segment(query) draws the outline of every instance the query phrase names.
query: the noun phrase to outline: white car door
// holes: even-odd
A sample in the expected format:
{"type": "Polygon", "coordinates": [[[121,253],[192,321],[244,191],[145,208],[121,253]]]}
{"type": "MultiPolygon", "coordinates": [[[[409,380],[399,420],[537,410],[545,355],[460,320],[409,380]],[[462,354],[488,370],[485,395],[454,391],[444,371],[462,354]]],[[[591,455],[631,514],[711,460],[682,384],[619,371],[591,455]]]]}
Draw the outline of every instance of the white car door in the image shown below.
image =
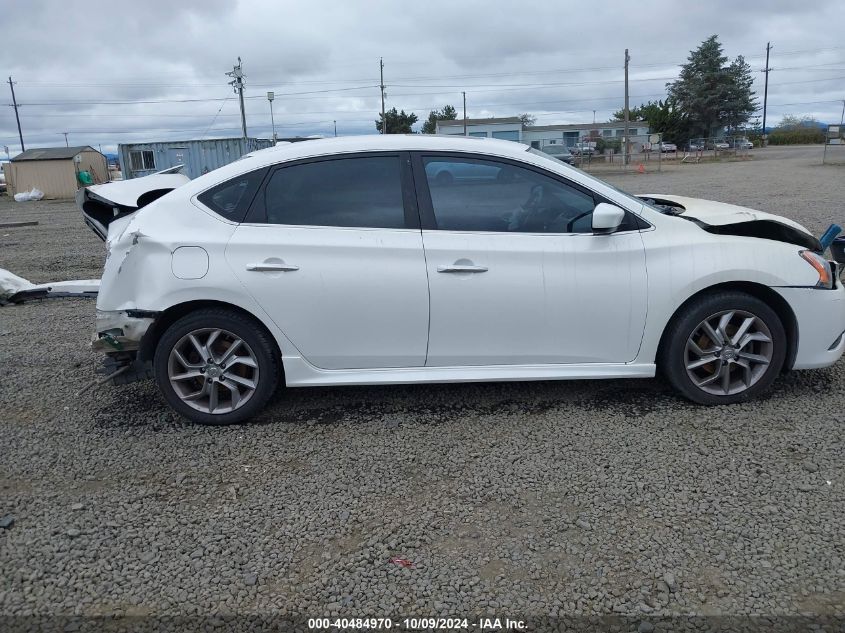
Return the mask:
{"type": "Polygon", "coordinates": [[[424,366],[428,331],[428,288],[418,215],[412,195],[409,156],[384,153],[336,156],[281,165],[272,170],[256,196],[245,222],[237,227],[227,247],[226,258],[237,277],[309,363],[324,369],[340,369],[424,366]]]}
{"type": "Polygon", "coordinates": [[[636,358],[645,325],[647,294],[645,256],[637,218],[629,213],[619,231],[609,235],[593,235],[590,215],[599,198],[561,177],[508,161],[463,155],[418,154],[414,159],[430,290],[430,328],[427,366],[624,363],[636,358]],[[466,182],[432,175],[465,170],[467,162],[497,166],[493,176],[466,182]]]}

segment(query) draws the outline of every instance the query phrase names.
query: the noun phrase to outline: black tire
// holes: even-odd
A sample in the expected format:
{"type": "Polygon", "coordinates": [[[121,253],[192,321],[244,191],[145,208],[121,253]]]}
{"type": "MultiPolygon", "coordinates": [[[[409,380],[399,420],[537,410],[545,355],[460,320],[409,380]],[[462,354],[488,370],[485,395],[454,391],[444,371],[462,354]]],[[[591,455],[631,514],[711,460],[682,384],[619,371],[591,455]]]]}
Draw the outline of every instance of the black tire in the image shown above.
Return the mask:
{"type": "Polygon", "coordinates": [[[223,308],[206,308],[191,313],[177,320],[163,334],[159,340],[155,351],[154,364],[155,379],[163,396],[174,410],[194,422],[205,425],[225,425],[238,423],[250,419],[263,409],[278,387],[281,375],[281,357],[271,336],[261,324],[248,316],[223,308]],[[208,413],[200,411],[185,403],[171,384],[168,367],[171,351],[187,334],[204,329],[220,329],[233,334],[247,344],[257,364],[258,378],[250,397],[240,406],[230,411],[221,413],[208,413]]]}
{"type": "MultiPolygon", "coordinates": [[[[664,334],[658,359],[658,367],[673,387],[690,401],[705,405],[722,405],[750,400],[758,396],[770,387],[780,372],[785,362],[788,338],[781,320],[771,307],[759,299],[743,292],[725,291],[700,296],[681,309],[668,326],[664,334]],[[698,327],[705,319],[725,311],[745,312],[756,317],[770,333],[771,345],[766,352],[771,356],[767,367],[761,370],[750,386],[740,392],[717,395],[703,389],[694,382],[687,370],[687,343],[696,332],[698,327]]],[[[733,371],[742,371],[738,366],[733,371]]]]}

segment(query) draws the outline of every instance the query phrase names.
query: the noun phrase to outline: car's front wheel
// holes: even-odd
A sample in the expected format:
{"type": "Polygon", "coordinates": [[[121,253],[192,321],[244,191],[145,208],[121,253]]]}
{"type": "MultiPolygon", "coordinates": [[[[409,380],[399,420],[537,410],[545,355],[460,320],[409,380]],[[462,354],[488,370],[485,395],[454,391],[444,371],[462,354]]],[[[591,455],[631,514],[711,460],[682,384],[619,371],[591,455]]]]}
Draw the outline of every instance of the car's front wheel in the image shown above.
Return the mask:
{"type": "Polygon", "coordinates": [[[773,309],[756,297],[740,292],[722,292],[700,296],[681,309],[667,330],[658,361],[669,382],[684,396],[697,403],[709,405],[728,404],[751,399],[766,390],[779,374],[786,356],[787,338],[783,324],[773,309]]]}
{"type": "Polygon", "coordinates": [[[164,332],[157,345],[154,361],[155,377],[161,391],[167,401],[176,411],[195,422],[210,425],[225,425],[247,420],[263,408],[278,386],[280,371],[280,361],[275,345],[264,328],[247,316],[225,309],[212,308],[199,310],[183,317],[175,322],[164,332]]]}

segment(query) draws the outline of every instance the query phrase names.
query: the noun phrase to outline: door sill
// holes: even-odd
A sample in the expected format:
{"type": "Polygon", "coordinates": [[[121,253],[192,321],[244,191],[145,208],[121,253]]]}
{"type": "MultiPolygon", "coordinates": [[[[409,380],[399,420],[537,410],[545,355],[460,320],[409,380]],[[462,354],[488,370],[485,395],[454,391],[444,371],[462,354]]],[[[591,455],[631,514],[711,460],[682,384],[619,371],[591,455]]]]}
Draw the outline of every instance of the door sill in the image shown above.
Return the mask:
{"type": "Polygon", "coordinates": [[[652,363],[613,364],[609,363],[572,364],[470,366],[466,367],[431,367],[324,370],[315,367],[300,357],[288,357],[283,360],[287,386],[372,385],[429,383],[520,381],[559,380],[617,378],[650,378],[655,376],[656,366],[652,363]]]}

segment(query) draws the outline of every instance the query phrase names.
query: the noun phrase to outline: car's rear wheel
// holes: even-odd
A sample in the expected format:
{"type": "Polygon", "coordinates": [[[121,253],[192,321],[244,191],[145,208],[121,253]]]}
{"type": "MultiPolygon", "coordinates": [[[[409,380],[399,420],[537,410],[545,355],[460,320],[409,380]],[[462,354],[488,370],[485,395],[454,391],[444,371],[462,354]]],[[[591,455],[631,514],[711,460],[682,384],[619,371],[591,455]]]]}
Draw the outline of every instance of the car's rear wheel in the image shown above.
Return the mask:
{"type": "Polygon", "coordinates": [[[754,398],[768,388],[779,374],[786,356],[787,338],[782,322],[772,308],[756,297],[740,292],[722,292],[702,296],[691,302],[679,312],[667,330],[658,360],[662,370],[671,384],[684,396],[695,402],[708,405],[729,404],[754,398]]]}
{"type": "Polygon", "coordinates": [[[262,326],[247,316],[229,310],[212,308],[199,310],[176,321],[163,334],[157,345],[154,361],[156,381],[166,400],[176,411],[195,422],[210,425],[225,425],[247,420],[263,408],[278,386],[280,371],[280,362],[276,348],[270,336],[262,326]]]}

